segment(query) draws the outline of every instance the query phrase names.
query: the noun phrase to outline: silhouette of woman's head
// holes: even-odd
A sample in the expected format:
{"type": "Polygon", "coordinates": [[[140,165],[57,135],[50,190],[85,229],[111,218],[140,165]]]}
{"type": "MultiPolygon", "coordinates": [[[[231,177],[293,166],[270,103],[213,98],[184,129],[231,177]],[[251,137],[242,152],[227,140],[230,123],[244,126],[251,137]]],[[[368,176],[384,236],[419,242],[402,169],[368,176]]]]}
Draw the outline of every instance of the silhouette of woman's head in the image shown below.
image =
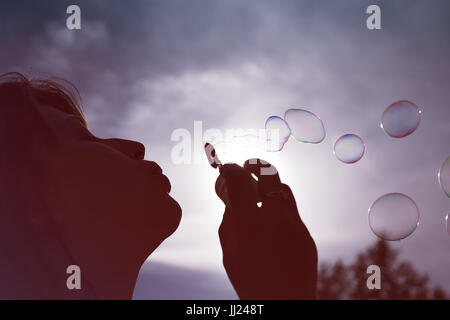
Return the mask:
{"type": "Polygon", "coordinates": [[[80,106],[78,91],[65,80],[31,80],[18,73],[8,73],[0,77],[0,185],[0,297],[11,298],[130,298],[140,266],[148,256],[161,242],[175,231],[181,219],[181,208],[169,195],[170,183],[156,163],[144,160],[145,149],[141,143],[120,139],[100,139],[90,132],[80,106]],[[69,265],[78,265],[81,270],[81,290],[69,290],[66,285],[67,276],[66,270],[69,265]]]}

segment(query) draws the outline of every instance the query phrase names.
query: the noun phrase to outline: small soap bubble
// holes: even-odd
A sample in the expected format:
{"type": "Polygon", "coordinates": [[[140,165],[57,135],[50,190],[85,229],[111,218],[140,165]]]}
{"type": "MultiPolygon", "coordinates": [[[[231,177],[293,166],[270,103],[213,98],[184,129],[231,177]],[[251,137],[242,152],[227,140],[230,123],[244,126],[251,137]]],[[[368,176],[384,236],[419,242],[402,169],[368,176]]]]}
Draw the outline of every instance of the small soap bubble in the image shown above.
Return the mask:
{"type": "Polygon", "coordinates": [[[446,214],[445,218],[445,222],[447,233],[450,237],[450,224],[449,220],[450,212],[446,214]]]}
{"type": "Polygon", "coordinates": [[[267,144],[266,150],[273,152],[280,151],[288,140],[291,134],[291,130],[285,120],[277,116],[270,116],[266,121],[265,125],[267,144]]]}
{"type": "Polygon", "coordinates": [[[396,138],[402,138],[407,136],[411,134],[416,130],[420,123],[421,119],[421,111],[418,106],[411,102],[406,100],[401,100],[391,104],[391,105],[386,108],[382,115],[380,127],[390,136],[396,138]]]}
{"type": "Polygon", "coordinates": [[[356,162],[360,160],[363,156],[365,151],[365,146],[363,140],[358,136],[354,134],[345,134],[337,139],[334,146],[334,153],[337,158],[342,162],[347,164],[351,164],[356,162]]]}
{"type": "Polygon", "coordinates": [[[409,197],[401,193],[390,193],[382,196],[375,200],[369,209],[369,224],[371,229],[375,235],[384,240],[394,241],[404,239],[413,233],[416,229],[419,223],[420,215],[419,210],[415,202],[409,197]]]}
{"type": "Polygon", "coordinates": [[[450,155],[444,162],[441,167],[439,171],[438,176],[439,183],[442,189],[447,196],[448,197],[450,197],[450,155]]]}
{"type": "Polygon", "coordinates": [[[303,109],[288,109],[285,113],[284,118],[288,125],[294,138],[300,142],[317,144],[321,142],[325,139],[326,133],[325,128],[322,121],[318,116],[311,112],[307,110],[303,109]]]}

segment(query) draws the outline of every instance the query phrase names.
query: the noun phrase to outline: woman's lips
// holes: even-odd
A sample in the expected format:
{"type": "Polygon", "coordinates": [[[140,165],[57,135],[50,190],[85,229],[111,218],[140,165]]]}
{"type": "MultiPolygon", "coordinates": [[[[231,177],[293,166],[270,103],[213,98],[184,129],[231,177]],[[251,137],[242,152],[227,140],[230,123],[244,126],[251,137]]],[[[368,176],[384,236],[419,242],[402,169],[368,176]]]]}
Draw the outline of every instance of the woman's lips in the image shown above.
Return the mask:
{"type": "Polygon", "coordinates": [[[158,175],[163,173],[162,168],[155,162],[154,161],[142,160],[143,161],[146,168],[150,169],[151,174],[158,175]]]}
{"type": "Polygon", "coordinates": [[[157,177],[160,178],[161,178],[161,182],[167,193],[170,193],[171,189],[171,185],[169,179],[163,174],[162,174],[157,177]]]}
{"type": "Polygon", "coordinates": [[[143,160],[145,164],[144,163],[145,166],[152,176],[152,179],[156,180],[157,185],[158,184],[162,186],[160,187],[165,190],[169,194],[171,190],[171,185],[169,179],[161,172],[163,172],[160,166],[155,162],[151,161],[143,160]]]}

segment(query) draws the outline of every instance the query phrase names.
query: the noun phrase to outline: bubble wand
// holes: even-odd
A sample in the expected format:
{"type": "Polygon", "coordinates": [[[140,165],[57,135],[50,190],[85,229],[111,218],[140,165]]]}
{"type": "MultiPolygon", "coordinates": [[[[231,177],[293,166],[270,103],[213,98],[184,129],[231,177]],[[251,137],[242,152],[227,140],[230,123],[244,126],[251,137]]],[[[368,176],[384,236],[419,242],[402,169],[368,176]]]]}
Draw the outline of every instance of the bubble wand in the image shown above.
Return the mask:
{"type": "MultiPolygon", "coordinates": [[[[216,182],[215,187],[217,195],[222,199],[226,206],[231,207],[231,204],[225,179],[223,179],[220,175],[216,182]]],[[[220,169],[222,167],[222,163],[219,158],[212,144],[207,143],[203,146],[209,163],[215,169],[220,169]]],[[[259,191],[258,185],[258,181],[251,177],[251,180],[253,184],[253,190],[255,191],[257,202],[261,202],[261,198],[258,189],[259,191]]]]}

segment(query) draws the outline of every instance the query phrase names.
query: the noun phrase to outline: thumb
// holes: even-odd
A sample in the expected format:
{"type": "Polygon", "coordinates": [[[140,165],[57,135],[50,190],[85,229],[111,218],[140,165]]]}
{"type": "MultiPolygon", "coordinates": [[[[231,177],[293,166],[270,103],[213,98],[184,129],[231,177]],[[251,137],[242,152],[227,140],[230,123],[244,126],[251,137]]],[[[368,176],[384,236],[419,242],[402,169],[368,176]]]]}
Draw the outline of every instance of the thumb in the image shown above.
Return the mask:
{"type": "MultiPolygon", "coordinates": [[[[233,213],[238,212],[240,217],[252,214],[257,208],[257,200],[258,202],[257,190],[253,182],[253,178],[249,172],[242,167],[236,164],[226,164],[220,167],[220,175],[218,179],[224,179],[226,186],[226,195],[229,200],[229,207],[231,207],[233,213]]],[[[221,193],[225,195],[225,192],[221,193]]]]}

